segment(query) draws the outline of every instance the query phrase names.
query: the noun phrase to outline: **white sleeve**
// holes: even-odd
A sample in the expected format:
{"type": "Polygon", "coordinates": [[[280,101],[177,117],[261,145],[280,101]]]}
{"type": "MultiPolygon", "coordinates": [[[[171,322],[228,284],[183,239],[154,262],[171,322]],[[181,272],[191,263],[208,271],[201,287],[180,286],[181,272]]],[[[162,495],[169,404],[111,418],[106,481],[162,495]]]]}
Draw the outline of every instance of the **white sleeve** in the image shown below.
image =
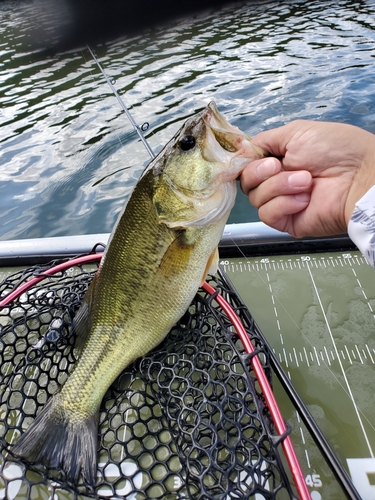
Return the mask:
{"type": "Polygon", "coordinates": [[[373,186],[356,204],[352,215],[348,225],[348,232],[349,236],[361,252],[372,267],[375,267],[375,186],[373,186]]]}

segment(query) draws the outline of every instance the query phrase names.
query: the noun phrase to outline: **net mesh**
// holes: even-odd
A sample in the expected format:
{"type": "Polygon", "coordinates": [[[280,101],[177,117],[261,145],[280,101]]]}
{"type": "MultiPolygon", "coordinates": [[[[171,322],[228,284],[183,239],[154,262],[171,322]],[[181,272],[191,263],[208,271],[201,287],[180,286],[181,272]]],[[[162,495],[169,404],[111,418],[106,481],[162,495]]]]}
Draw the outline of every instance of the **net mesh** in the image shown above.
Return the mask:
{"type": "MultiPolygon", "coordinates": [[[[123,499],[243,499],[252,497],[258,500],[295,498],[278,450],[280,439],[275,436],[273,425],[249,359],[231,325],[213,297],[200,290],[186,313],[158,348],[126,369],[108,391],[102,402],[99,425],[97,485],[93,491],[81,480],[76,484],[69,484],[61,471],[54,471],[37,464],[29,464],[16,459],[11,453],[12,446],[31,423],[49,398],[64,383],[75,363],[75,339],[70,330],[70,325],[97,267],[88,264],[72,267],[44,280],[0,311],[0,447],[0,499],[80,499],[88,497],[123,499]]],[[[235,294],[222,278],[211,278],[211,282],[232,305],[241,319],[261,359],[269,380],[271,375],[267,354],[256,326],[235,294]]],[[[38,266],[10,275],[0,286],[0,296],[4,296],[22,283],[46,270],[38,266]]]]}

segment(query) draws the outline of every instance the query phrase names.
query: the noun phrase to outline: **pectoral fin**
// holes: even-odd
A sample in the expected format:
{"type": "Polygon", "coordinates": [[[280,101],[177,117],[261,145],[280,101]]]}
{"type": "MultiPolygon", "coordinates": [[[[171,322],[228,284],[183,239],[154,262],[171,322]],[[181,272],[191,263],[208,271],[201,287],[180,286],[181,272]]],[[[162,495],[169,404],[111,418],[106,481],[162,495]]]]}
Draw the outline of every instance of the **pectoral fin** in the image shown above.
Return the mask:
{"type": "Polygon", "coordinates": [[[210,256],[207,262],[205,270],[202,278],[201,285],[202,286],[206,279],[208,274],[215,274],[217,271],[219,263],[219,254],[217,246],[210,256]]]}

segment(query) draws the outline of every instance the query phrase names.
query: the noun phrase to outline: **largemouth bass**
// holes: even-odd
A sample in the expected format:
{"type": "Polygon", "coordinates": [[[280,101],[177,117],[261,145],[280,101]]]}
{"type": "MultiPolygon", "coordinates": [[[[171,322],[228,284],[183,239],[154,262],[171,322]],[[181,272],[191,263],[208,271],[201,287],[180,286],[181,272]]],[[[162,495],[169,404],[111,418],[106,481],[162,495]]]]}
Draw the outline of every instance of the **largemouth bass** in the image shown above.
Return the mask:
{"type": "Polygon", "coordinates": [[[254,145],[248,136],[232,125],[219,113],[214,103],[210,103],[206,109],[189,119],[144,171],[114,228],[100,266],[83,300],[75,319],[75,328],[81,349],[77,363],[61,389],[53,396],[12,449],[14,454],[27,460],[65,471],[67,479],[76,482],[81,472],[85,481],[93,486],[96,482],[98,417],[100,405],[105,392],[126,366],[158,345],[185,312],[208,273],[216,272],[218,261],[217,247],[236,195],[236,179],[249,160],[264,157],[266,153],[254,145]]]}

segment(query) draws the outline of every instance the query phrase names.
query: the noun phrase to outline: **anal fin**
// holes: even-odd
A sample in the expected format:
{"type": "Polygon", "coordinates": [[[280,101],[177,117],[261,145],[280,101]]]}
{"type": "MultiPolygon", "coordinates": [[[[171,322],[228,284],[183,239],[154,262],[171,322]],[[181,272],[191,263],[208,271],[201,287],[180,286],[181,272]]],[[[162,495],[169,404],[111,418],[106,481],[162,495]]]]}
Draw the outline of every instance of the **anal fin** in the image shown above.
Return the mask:
{"type": "Polygon", "coordinates": [[[215,274],[217,271],[219,264],[219,253],[218,248],[217,246],[210,256],[206,264],[205,270],[203,274],[201,283],[200,285],[202,286],[206,279],[208,274],[215,274]]]}

